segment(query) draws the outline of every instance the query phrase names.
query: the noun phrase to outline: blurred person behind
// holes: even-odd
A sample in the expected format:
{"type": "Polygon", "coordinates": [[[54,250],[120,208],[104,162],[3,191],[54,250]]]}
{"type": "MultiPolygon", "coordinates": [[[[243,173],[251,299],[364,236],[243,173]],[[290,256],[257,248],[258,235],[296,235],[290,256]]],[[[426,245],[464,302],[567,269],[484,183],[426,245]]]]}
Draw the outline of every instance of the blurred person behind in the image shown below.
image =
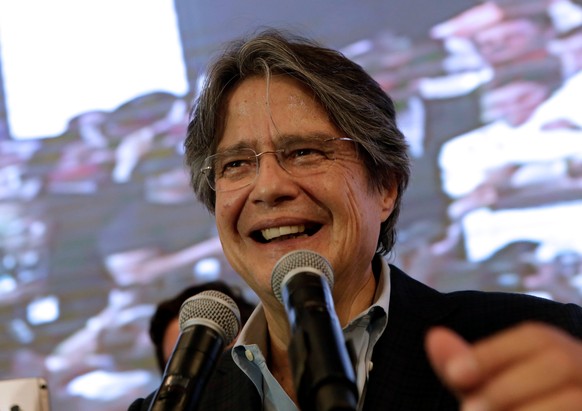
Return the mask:
{"type": "MultiPolygon", "coordinates": [[[[241,289],[237,287],[228,285],[222,281],[218,280],[197,285],[190,286],[178,294],[171,298],[163,301],[158,305],[150,323],[149,334],[153,344],[157,363],[160,373],[164,372],[167,363],[173,351],[176,342],[180,333],[179,316],[181,306],[187,299],[201,292],[208,290],[213,290],[221,292],[227,295],[233,299],[239,308],[241,316],[241,327],[245,324],[254,309],[256,305],[248,300],[244,295],[241,289]]],[[[228,350],[232,344],[224,348],[228,350]]]]}

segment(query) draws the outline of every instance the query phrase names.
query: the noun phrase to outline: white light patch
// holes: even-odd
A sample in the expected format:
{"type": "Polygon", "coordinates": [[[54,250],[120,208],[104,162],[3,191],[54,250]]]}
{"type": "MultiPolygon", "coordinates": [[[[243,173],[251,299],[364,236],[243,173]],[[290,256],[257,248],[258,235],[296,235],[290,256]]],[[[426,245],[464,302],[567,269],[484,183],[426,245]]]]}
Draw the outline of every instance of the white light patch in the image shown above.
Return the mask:
{"type": "Polygon", "coordinates": [[[45,297],[41,297],[34,300],[27,306],[27,319],[30,324],[35,325],[43,324],[52,322],[58,319],[60,313],[59,306],[59,299],[55,296],[47,296],[45,297]]]}
{"type": "Polygon", "coordinates": [[[26,322],[19,318],[17,318],[10,321],[8,328],[11,335],[18,341],[23,344],[29,344],[33,342],[35,338],[35,334],[31,329],[26,322]]]}
{"type": "Polygon", "coordinates": [[[211,258],[205,258],[197,262],[194,268],[194,275],[197,279],[205,281],[213,281],[219,279],[220,275],[221,267],[220,261],[218,259],[210,257],[211,258]]]}
{"type": "Polygon", "coordinates": [[[111,110],[135,97],[155,91],[165,91],[179,95],[186,94],[188,87],[174,4],[172,0],[143,1],[139,0],[103,0],[92,2],[72,0],[53,0],[49,2],[34,0],[0,1],[0,50],[6,97],[7,115],[12,133],[16,139],[51,137],[62,133],[73,116],[92,110],[111,110]]]}
{"type": "Polygon", "coordinates": [[[0,274],[0,295],[3,294],[7,294],[11,293],[15,291],[17,287],[17,283],[15,279],[11,276],[6,274],[0,274]]]}

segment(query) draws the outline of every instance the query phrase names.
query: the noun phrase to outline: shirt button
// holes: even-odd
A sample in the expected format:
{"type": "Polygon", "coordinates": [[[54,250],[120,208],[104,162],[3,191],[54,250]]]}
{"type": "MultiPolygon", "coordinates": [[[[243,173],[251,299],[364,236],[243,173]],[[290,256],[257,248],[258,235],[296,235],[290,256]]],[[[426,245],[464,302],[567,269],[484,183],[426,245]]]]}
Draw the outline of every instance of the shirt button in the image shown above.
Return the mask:
{"type": "Polygon", "coordinates": [[[245,351],[245,355],[247,359],[247,360],[252,362],[254,359],[253,353],[249,350],[247,350],[245,351]]]}

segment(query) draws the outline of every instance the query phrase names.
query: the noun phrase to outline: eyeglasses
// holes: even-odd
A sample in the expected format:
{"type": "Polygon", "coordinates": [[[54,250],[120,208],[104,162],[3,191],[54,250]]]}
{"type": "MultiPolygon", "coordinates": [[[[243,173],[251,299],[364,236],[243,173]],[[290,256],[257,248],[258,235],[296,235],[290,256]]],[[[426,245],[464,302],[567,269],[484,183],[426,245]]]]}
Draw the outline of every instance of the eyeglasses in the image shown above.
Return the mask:
{"type": "Polygon", "coordinates": [[[217,153],[206,158],[201,171],[205,176],[211,189],[217,192],[234,191],[253,184],[259,174],[259,158],[266,154],[274,154],[280,166],[291,175],[295,177],[307,177],[325,172],[335,160],[341,144],[348,142],[354,143],[353,139],[346,137],[319,139],[307,139],[291,140],[285,143],[283,148],[272,151],[265,151],[258,153],[250,148],[244,148],[217,153]]]}

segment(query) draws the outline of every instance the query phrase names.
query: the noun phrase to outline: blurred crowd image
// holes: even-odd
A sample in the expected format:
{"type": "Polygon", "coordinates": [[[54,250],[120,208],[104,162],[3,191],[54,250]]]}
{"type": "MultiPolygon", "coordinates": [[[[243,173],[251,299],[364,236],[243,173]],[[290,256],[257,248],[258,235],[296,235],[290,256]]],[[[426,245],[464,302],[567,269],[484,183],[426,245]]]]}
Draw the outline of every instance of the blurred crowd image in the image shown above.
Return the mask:
{"type": "MultiPolygon", "coordinates": [[[[578,100],[582,92],[582,2],[573,0],[501,0],[484,2],[464,1],[452,7],[449,16],[411,33],[395,31],[388,22],[383,29],[341,44],[340,50],[372,75],[397,104],[399,126],[409,141],[413,160],[412,181],[404,199],[398,230],[398,244],[389,258],[405,271],[422,275],[421,281],[439,290],[472,289],[520,292],[582,305],[582,111],[578,100]]],[[[252,303],[257,302],[251,290],[234,272],[223,255],[212,215],[194,197],[182,153],[191,102],[197,91],[194,87],[186,96],[156,90],[124,102],[112,110],[86,111],[71,119],[64,133],[20,141],[3,134],[0,140],[0,380],[36,375],[47,379],[54,409],[124,411],[134,398],[146,395],[158,387],[160,376],[148,330],[157,305],[191,286],[218,280],[235,287],[252,303]]],[[[202,69],[189,67],[195,74],[194,84],[205,80],[202,69]]],[[[200,53],[209,59],[211,51],[192,48],[185,53],[200,53]]]]}

